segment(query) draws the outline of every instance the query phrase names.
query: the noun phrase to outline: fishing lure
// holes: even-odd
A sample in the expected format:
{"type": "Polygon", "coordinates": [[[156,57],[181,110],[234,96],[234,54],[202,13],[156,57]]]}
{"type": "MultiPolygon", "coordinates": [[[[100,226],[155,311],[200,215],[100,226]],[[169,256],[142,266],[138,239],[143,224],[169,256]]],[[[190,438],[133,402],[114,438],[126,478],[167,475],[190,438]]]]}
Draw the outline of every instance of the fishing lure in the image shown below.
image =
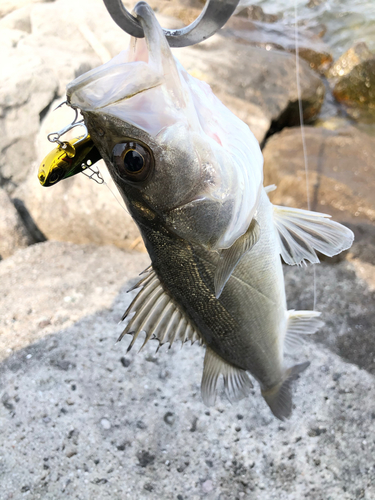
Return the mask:
{"type": "MultiPolygon", "coordinates": [[[[70,177],[88,169],[102,158],[98,150],[88,134],[77,137],[70,141],[58,142],[58,146],[49,153],[44,159],[40,165],[38,172],[38,178],[41,185],[47,187],[53,185],[62,180],[70,177]]],[[[97,172],[94,172],[102,182],[103,180],[97,172]]],[[[93,174],[89,176],[93,179],[93,174]]]]}

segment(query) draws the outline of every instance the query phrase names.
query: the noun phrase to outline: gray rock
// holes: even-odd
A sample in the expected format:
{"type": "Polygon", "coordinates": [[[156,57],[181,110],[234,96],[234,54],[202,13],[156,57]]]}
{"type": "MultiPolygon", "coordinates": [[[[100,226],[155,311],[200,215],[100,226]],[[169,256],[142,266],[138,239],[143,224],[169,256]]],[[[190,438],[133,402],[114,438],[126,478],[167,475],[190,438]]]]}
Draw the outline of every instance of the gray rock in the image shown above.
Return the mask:
{"type": "MultiPolygon", "coordinates": [[[[375,220],[375,208],[373,190],[375,171],[373,159],[375,154],[375,138],[350,126],[346,126],[333,131],[322,127],[306,127],[305,131],[309,176],[309,192],[312,210],[330,214],[336,220],[357,224],[362,223],[372,224],[375,220]]],[[[300,128],[291,128],[273,136],[269,139],[263,152],[265,160],[264,172],[265,176],[265,184],[276,184],[278,189],[269,195],[273,203],[300,208],[307,208],[305,165],[300,128]]]]}
{"type": "MultiPolygon", "coordinates": [[[[233,406],[221,399],[210,411],[202,404],[199,392],[204,350],[197,345],[161,349],[158,354],[159,363],[149,363],[144,359],[154,353],[156,345],[151,341],[139,355],[133,349],[127,356],[132,362],[126,371],[117,360],[126,352],[127,343],[113,344],[122,328],[117,322],[133,294],[125,294],[124,283],[148,265],[146,255],[123,253],[119,249],[48,242],[27,248],[0,263],[0,280],[7,295],[1,306],[1,337],[12,354],[1,348],[5,360],[0,364],[0,379],[2,450],[0,461],[3,498],[17,498],[26,493],[30,498],[54,500],[77,496],[84,498],[143,498],[172,500],[184,498],[209,500],[243,498],[275,500],[328,500],[372,499],[375,495],[374,445],[375,419],[374,376],[341,358],[320,344],[308,343],[298,354],[298,361],[309,359],[313,364],[296,384],[292,419],[282,423],[273,418],[256,388],[253,395],[233,406]],[[34,315],[54,318],[51,326],[37,332],[33,321],[34,315]],[[56,368],[50,361],[64,358],[77,366],[68,372],[56,368]],[[172,412],[177,421],[173,426],[164,424],[166,412],[172,412]],[[54,319],[60,312],[70,317],[63,326],[54,319]],[[159,371],[168,369],[172,375],[167,379],[159,379],[159,371]],[[102,429],[99,422],[104,418],[111,422],[111,429],[102,429]],[[64,302],[66,295],[77,298],[77,302],[64,302]],[[143,420],[147,427],[142,430],[136,425],[143,420]],[[73,405],[65,403],[69,399],[75,400],[73,405]],[[109,372],[108,366],[119,367],[109,372]]],[[[363,288],[352,263],[342,262],[336,265],[321,264],[318,279],[324,278],[323,287],[330,281],[330,301],[318,300],[319,307],[329,320],[328,330],[340,335],[343,316],[357,322],[356,311],[360,312],[363,288]]],[[[306,289],[306,281],[298,278],[306,269],[290,267],[288,271],[288,290],[295,298],[306,289]]]]}
{"type": "MultiPolygon", "coordinates": [[[[269,51],[248,45],[242,44],[221,36],[216,35],[210,39],[190,49],[179,49],[179,59],[186,69],[194,75],[210,84],[213,90],[226,105],[249,125],[258,140],[262,141],[271,126],[278,129],[299,124],[295,64],[295,58],[289,53],[277,51],[269,51]],[[258,109],[257,114],[253,115],[250,105],[254,110],[258,109]]],[[[304,117],[306,122],[313,120],[319,112],[324,98],[324,87],[322,81],[308,66],[306,62],[301,61],[300,72],[301,91],[304,117]]]]}
{"type": "Polygon", "coordinates": [[[8,195],[4,190],[0,188],[0,258],[5,259],[14,253],[17,249],[26,247],[34,242],[8,195]]]}

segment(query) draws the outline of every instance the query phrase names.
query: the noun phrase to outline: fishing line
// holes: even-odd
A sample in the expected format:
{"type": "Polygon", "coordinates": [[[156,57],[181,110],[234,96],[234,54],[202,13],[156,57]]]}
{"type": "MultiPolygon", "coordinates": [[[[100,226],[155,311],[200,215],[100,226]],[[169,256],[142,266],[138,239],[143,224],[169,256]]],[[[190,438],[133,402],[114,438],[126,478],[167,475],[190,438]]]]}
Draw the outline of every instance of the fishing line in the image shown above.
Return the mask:
{"type": "MultiPolygon", "coordinates": [[[[296,64],[296,79],[297,93],[301,135],[305,170],[306,188],[307,202],[307,206],[308,210],[312,210],[311,209],[309,186],[309,169],[307,151],[305,136],[302,101],[300,81],[299,47],[298,19],[298,15],[297,0],[294,0],[295,33],[295,42],[296,64]]],[[[316,308],[316,271],[315,264],[312,264],[313,268],[313,310],[317,309],[316,308]]]]}
{"type": "Polygon", "coordinates": [[[123,210],[129,215],[130,215],[126,208],[125,207],[119,200],[113,191],[105,180],[104,180],[103,184],[108,188],[112,195],[123,210]]]}

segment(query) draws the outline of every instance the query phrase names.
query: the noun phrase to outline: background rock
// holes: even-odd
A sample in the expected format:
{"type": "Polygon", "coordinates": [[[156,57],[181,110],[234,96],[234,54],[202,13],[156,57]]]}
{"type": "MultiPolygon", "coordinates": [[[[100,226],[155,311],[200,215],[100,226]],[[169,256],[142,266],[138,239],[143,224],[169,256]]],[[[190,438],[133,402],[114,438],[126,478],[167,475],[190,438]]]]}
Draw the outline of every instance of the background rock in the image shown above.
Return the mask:
{"type": "MultiPolygon", "coordinates": [[[[375,219],[375,208],[373,192],[375,169],[373,160],[375,153],[375,139],[353,127],[349,126],[331,131],[321,127],[306,127],[305,131],[309,176],[309,192],[312,210],[331,214],[335,220],[353,223],[372,223],[375,219]]],[[[269,195],[273,203],[300,208],[307,208],[305,167],[302,146],[301,132],[299,128],[290,128],[282,131],[269,139],[263,152],[265,160],[264,172],[265,184],[276,184],[278,189],[269,195]]]]}
{"type": "Polygon", "coordinates": [[[0,258],[5,259],[14,253],[17,249],[26,247],[35,242],[28,232],[24,224],[12,202],[6,192],[0,188],[0,258]]]}
{"type": "MultiPolygon", "coordinates": [[[[178,53],[179,60],[190,73],[210,84],[215,94],[234,112],[249,125],[255,136],[261,142],[270,129],[280,129],[285,126],[292,126],[299,123],[295,66],[295,58],[288,53],[276,51],[268,51],[255,47],[238,43],[220,35],[216,35],[205,42],[188,49],[180,49],[178,53]],[[255,107],[259,110],[254,117],[255,107]]],[[[320,78],[308,67],[307,63],[301,61],[300,72],[301,93],[304,118],[306,122],[313,120],[319,112],[324,98],[324,86],[320,78]]]]}
{"type": "Polygon", "coordinates": [[[327,75],[333,88],[333,94],[337,100],[345,105],[349,115],[356,120],[371,123],[375,123],[375,55],[370,51],[365,43],[358,43],[339,58],[328,72],[327,75]]]}
{"type": "MultiPolygon", "coordinates": [[[[298,354],[298,361],[309,359],[313,364],[296,384],[294,400],[295,408],[291,420],[282,423],[273,418],[256,388],[250,397],[232,406],[222,398],[209,410],[202,403],[199,390],[204,350],[196,345],[161,349],[155,356],[156,342],[150,342],[142,353],[126,352],[128,341],[114,344],[123,326],[116,324],[134,293],[126,294],[124,284],[147,265],[146,255],[125,253],[115,248],[86,246],[47,242],[18,252],[0,264],[0,279],[7,297],[1,313],[1,338],[8,348],[17,350],[0,364],[0,411],[2,494],[5,499],[27,497],[34,499],[53,500],[75,496],[87,499],[95,498],[206,499],[211,500],[241,498],[280,500],[328,500],[372,499],[375,495],[374,442],[374,376],[343,360],[319,344],[307,344],[298,354]],[[40,284],[35,295],[35,282],[40,284]]],[[[323,313],[341,325],[342,316],[348,317],[355,312],[354,301],[358,301],[358,281],[350,263],[341,263],[337,267],[323,264],[320,270],[339,282],[328,303],[321,302],[323,313]],[[346,281],[347,273],[352,274],[352,281],[346,281]],[[346,311],[350,300],[354,305],[346,311]]],[[[305,283],[297,278],[304,269],[289,267],[288,280],[296,289],[305,283]]]]}

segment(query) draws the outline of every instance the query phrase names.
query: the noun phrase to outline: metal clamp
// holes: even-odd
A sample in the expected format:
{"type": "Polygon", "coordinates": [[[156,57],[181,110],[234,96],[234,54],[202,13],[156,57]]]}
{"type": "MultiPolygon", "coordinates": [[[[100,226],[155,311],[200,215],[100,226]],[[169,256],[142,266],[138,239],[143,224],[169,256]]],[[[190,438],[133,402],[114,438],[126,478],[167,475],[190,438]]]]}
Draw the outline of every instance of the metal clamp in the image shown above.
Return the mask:
{"type": "MultiPolygon", "coordinates": [[[[171,47],[182,47],[196,44],[210,37],[218,31],[224,25],[234,12],[240,0],[207,0],[203,10],[197,19],[185,28],[172,30],[162,28],[171,47]]],[[[143,30],[138,20],[126,10],[121,0],[103,0],[109,13],[118,26],[132,36],[139,38],[143,38],[144,34],[143,30]]],[[[138,5],[145,2],[139,2],[135,8],[135,12],[138,5]]]]}

